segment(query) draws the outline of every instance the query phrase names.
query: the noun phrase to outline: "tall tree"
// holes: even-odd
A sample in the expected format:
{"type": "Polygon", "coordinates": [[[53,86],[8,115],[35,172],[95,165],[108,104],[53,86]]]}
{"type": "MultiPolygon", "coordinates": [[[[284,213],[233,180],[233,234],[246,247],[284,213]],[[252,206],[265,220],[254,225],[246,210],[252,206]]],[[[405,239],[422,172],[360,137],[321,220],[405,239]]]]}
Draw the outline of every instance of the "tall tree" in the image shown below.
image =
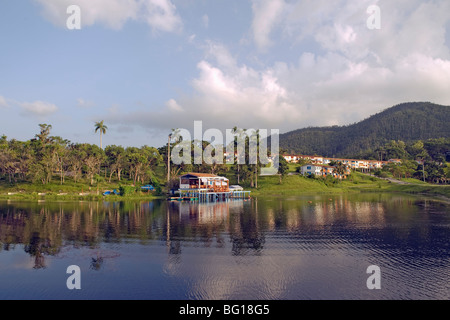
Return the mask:
{"type": "Polygon", "coordinates": [[[94,184],[94,180],[95,174],[99,172],[100,165],[102,164],[105,159],[104,150],[95,145],[86,144],[82,144],[80,147],[86,155],[83,162],[85,166],[86,175],[92,186],[94,184]]]}
{"type": "Polygon", "coordinates": [[[52,128],[52,126],[47,124],[39,124],[40,129],[40,133],[35,135],[38,138],[42,145],[42,148],[45,148],[47,144],[51,142],[51,138],[49,137],[50,131],[52,128]]]}
{"type": "Polygon", "coordinates": [[[53,150],[53,160],[55,163],[60,174],[60,184],[63,184],[65,181],[65,172],[68,167],[68,147],[70,143],[69,141],[60,137],[56,136],[57,137],[52,137],[54,143],[53,150]]]}
{"type": "Polygon", "coordinates": [[[243,129],[236,126],[232,129],[232,133],[234,136],[234,138],[232,142],[229,143],[233,143],[233,148],[231,149],[235,152],[234,153],[233,155],[227,155],[234,158],[236,173],[237,179],[237,183],[240,184],[241,172],[241,165],[239,159],[239,155],[237,150],[238,142],[242,140],[239,139],[243,139],[243,135],[244,129],[243,129]]]}
{"type": "Polygon", "coordinates": [[[104,120],[95,123],[95,132],[96,134],[98,130],[100,133],[100,147],[102,150],[102,136],[104,133],[105,135],[108,128],[104,123],[104,120]]]}
{"type": "Polygon", "coordinates": [[[151,176],[153,170],[159,162],[160,158],[161,158],[157,149],[152,147],[145,146],[141,148],[131,147],[127,147],[125,151],[128,164],[129,172],[132,177],[134,185],[138,182],[143,183],[146,177],[151,176]]]}
{"type": "Polygon", "coordinates": [[[81,144],[71,144],[69,147],[68,161],[69,167],[71,170],[74,181],[76,183],[82,175],[82,171],[84,163],[84,159],[86,158],[86,150],[83,149],[83,145],[81,144]]]}
{"type": "Polygon", "coordinates": [[[39,124],[40,129],[40,133],[34,136],[38,139],[33,139],[31,142],[32,147],[34,150],[36,158],[30,169],[32,178],[36,181],[41,181],[44,185],[50,182],[52,178],[53,170],[55,166],[53,156],[54,148],[53,141],[53,137],[49,137],[52,126],[47,124],[39,124]]]}
{"type": "Polygon", "coordinates": [[[282,179],[287,175],[289,170],[289,166],[287,162],[284,157],[279,157],[279,180],[280,184],[282,183],[282,179]]]}
{"type": "Polygon", "coordinates": [[[170,170],[171,156],[170,152],[171,153],[170,149],[172,141],[172,139],[175,139],[175,144],[182,141],[182,138],[180,134],[180,129],[176,128],[178,129],[172,129],[172,132],[168,135],[167,154],[167,182],[169,185],[170,181],[170,176],[171,168],[170,170]]]}
{"type": "Polygon", "coordinates": [[[107,162],[110,170],[109,182],[111,182],[112,175],[116,172],[117,173],[117,177],[120,182],[121,178],[121,173],[124,168],[125,168],[126,164],[125,150],[122,146],[110,145],[105,148],[105,153],[107,158],[107,162]]]}

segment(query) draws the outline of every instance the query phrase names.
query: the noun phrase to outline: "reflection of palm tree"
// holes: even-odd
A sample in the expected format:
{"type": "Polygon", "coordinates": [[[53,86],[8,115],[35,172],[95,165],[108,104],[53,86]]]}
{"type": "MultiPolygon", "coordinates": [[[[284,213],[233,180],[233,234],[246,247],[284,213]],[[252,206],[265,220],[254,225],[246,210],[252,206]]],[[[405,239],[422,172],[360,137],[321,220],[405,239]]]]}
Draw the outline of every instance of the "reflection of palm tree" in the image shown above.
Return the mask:
{"type": "Polygon", "coordinates": [[[173,241],[171,234],[171,230],[172,230],[171,226],[170,213],[169,207],[167,207],[166,216],[166,244],[169,248],[169,254],[172,255],[177,255],[181,254],[181,242],[178,240],[173,241]]]}
{"type": "Polygon", "coordinates": [[[32,267],[35,269],[39,269],[44,268],[46,267],[45,263],[45,259],[43,254],[41,252],[37,252],[36,256],[35,257],[35,265],[32,267]]]}
{"type": "Polygon", "coordinates": [[[245,255],[249,248],[254,252],[259,254],[263,249],[265,241],[264,234],[260,232],[258,222],[250,217],[245,217],[240,215],[233,224],[230,228],[230,234],[232,245],[232,255],[234,256],[245,255]]]}
{"type": "Polygon", "coordinates": [[[103,258],[97,256],[97,258],[91,258],[91,261],[90,268],[94,270],[100,270],[101,267],[103,263],[103,258]]]}
{"type": "Polygon", "coordinates": [[[29,244],[25,245],[24,250],[27,253],[35,257],[35,263],[33,267],[34,269],[38,269],[45,268],[45,259],[42,250],[42,245],[40,235],[38,232],[34,232],[31,237],[30,242],[29,244]]]}

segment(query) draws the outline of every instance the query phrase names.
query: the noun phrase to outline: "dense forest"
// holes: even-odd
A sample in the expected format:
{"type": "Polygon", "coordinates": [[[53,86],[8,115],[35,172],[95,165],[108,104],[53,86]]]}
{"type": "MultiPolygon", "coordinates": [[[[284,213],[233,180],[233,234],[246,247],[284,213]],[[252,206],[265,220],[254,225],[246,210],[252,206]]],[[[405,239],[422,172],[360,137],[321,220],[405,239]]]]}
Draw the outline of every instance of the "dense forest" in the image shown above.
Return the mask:
{"type": "Polygon", "coordinates": [[[391,141],[402,141],[407,144],[438,138],[450,138],[450,106],[439,105],[427,102],[413,102],[400,104],[387,109],[360,122],[347,126],[313,127],[296,130],[279,135],[280,147],[288,153],[313,155],[315,154],[329,157],[368,158],[379,159],[381,148],[391,141]]]}
{"type": "Polygon", "coordinates": [[[374,173],[382,177],[389,171],[394,177],[401,178],[414,178],[433,183],[447,183],[450,179],[450,168],[448,164],[450,163],[450,138],[435,138],[437,139],[419,140],[406,143],[400,139],[396,141],[392,140],[380,147],[374,150],[370,149],[360,156],[365,159],[401,159],[401,164],[390,163],[381,170],[374,173]]]}
{"type": "MultiPolygon", "coordinates": [[[[25,141],[10,139],[4,135],[0,137],[0,182],[12,185],[25,182],[43,185],[56,182],[63,185],[68,181],[76,183],[83,183],[93,187],[102,181],[136,185],[143,185],[151,182],[157,189],[161,186],[175,187],[178,182],[178,174],[185,172],[200,172],[226,175],[230,173],[236,177],[238,183],[246,182],[250,187],[257,187],[259,173],[261,169],[261,164],[250,164],[249,157],[249,138],[245,137],[245,164],[226,165],[226,158],[219,161],[208,161],[204,158],[199,164],[193,164],[194,150],[199,149],[202,156],[211,143],[205,142],[183,141],[174,133],[170,143],[172,153],[175,146],[182,144],[189,147],[192,158],[186,163],[174,164],[172,160],[168,163],[168,145],[158,148],[148,146],[136,147],[126,147],[114,145],[109,145],[103,148],[94,144],[82,143],[73,143],[61,137],[51,135],[52,126],[48,124],[39,124],[40,131],[32,139],[25,141]]],[[[101,121],[96,124],[96,131],[100,131],[100,137],[106,133],[107,126],[101,121]]],[[[287,167],[280,164],[282,176],[286,173],[287,167]]],[[[236,135],[234,143],[238,144],[236,135]]]]}
{"type": "Polygon", "coordinates": [[[26,181],[46,185],[57,178],[60,184],[64,184],[67,178],[75,182],[83,181],[93,186],[99,180],[110,180],[114,176],[116,180],[120,181],[125,178],[137,183],[143,183],[152,179],[156,167],[163,159],[155,147],[144,146],[140,148],[109,145],[103,149],[96,145],[85,143],[73,143],[61,137],[51,135],[51,125],[45,124],[40,124],[40,131],[34,138],[27,141],[10,140],[4,135],[0,137],[0,179],[12,184],[26,181]]]}

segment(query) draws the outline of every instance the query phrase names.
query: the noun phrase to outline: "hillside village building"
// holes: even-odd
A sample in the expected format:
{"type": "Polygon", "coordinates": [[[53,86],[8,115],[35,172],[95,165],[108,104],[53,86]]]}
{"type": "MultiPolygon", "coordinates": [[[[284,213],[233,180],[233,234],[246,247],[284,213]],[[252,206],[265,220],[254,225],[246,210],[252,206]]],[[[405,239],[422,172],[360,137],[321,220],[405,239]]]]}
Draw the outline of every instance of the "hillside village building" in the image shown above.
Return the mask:
{"type": "Polygon", "coordinates": [[[287,162],[292,163],[297,163],[301,160],[307,160],[310,164],[321,165],[328,165],[333,162],[340,162],[349,168],[354,170],[359,169],[363,171],[369,171],[373,170],[380,169],[387,164],[392,162],[395,163],[401,163],[401,159],[390,159],[389,161],[369,160],[356,159],[336,158],[328,158],[319,156],[299,155],[283,155],[283,157],[287,162]]]}
{"type": "Polygon", "coordinates": [[[306,175],[323,176],[323,177],[330,176],[340,179],[345,179],[350,172],[350,168],[349,170],[348,166],[344,174],[337,173],[336,171],[336,167],[328,165],[318,164],[306,164],[301,167],[301,173],[302,175],[306,175]]]}
{"type": "Polygon", "coordinates": [[[307,155],[297,155],[291,154],[287,155],[282,155],[285,160],[289,163],[298,163],[302,160],[308,162],[300,168],[301,175],[305,175],[324,176],[322,177],[331,176],[341,179],[346,178],[350,174],[351,170],[359,170],[363,172],[369,172],[375,170],[381,169],[386,165],[390,163],[401,164],[402,160],[400,159],[390,159],[387,161],[358,159],[336,158],[331,158],[314,155],[315,156],[307,155]],[[336,173],[335,167],[330,165],[332,162],[341,163],[345,166],[346,170],[345,174],[340,174],[336,173]]]}

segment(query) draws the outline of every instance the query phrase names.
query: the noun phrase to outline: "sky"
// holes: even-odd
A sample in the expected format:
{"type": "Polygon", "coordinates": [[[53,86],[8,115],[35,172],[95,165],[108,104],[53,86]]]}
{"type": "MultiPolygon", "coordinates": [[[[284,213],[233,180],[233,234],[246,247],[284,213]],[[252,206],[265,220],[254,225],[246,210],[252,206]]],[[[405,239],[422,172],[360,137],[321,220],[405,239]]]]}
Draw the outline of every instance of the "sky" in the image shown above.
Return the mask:
{"type": "Polygon", "coordinates": [[[103,120],[109,129],[103,137],[103,145],[142,146],[163,146],[173,128],[181,128],[193,131],[195,121],[202,121],[203,130],[214,128],[224,131],[234,127],[260,129],[277,129],[282,133],[309,126],[346,125],[357,122],[396,104],[412,101],[427,101],[450,106],[450,1],[446,0],[366,0],[61,0],[3,0],[0,4],[0,134],[23,141],[33,138],[39,131],[39,123],[52,124],[51,134],[76,142],[99,143],[99,136],[94,129],[94,123],[103,120]],[[72,5],[79,6],[79,16],[67,9],[72,5]],[[72,28],[76,17],[80,18],[80,28],[72,28]]]}

